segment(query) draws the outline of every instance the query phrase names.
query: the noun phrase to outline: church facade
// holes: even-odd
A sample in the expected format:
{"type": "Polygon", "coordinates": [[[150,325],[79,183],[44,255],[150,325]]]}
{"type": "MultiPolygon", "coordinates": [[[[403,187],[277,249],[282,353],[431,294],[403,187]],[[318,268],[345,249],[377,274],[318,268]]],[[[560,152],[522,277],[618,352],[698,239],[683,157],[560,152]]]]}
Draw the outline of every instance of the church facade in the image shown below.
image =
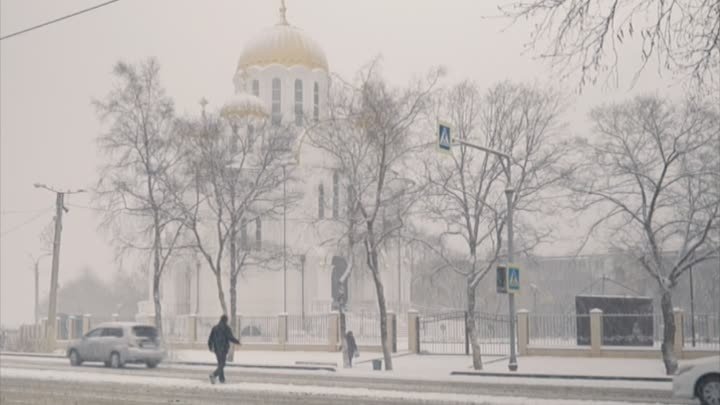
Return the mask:
{"type": "MultiPolygon", "coordinates": [[[[293,161],[289,163],[293,181],[286,182],[287,194],[294,193],[301,196],[300,201],[287,207],[286,217],[261,218],[248,224],[244,232],[258,245],[285,251],[285,262],[281,259],[270,268],[246,267],[239,278],[237,306],[239,315],[261,315],[326,313],[332,310],[332,276],[334,256],[347,256],[341,217],[347,213],[347,186],[332,159],[306,141],[304,133],[327,114],[327,98],[331,84],[328,61],[320,45],[301,30],[288,22],[283,3],[278,23],[264,30],[247,42],[240,56],[233,79],[235,96],[228,103],[249,119],[261,118],[297,131],[293,161]]],[[[176,260],[164,274],[161,296],[164,316],[195,314],[205,317],[218,316],[221,312],[215,277],[199,255],[195,260],[176,260]]],[[[382,274],[388,310],[405,311],[410,307],[411,257],[399,239],[390,238],[383,250],[382,274]]],[[[353,311],[377,311],[375,290],[363,253],[359,249],[355,254],[353,271],[348,282],[348,310],[353,311]]],[[[141,315],[153,313],[152,296],[139,307],[141,315]]],[[[230,301],[227,270],[223,277],[226,301],[230,301]]]]}

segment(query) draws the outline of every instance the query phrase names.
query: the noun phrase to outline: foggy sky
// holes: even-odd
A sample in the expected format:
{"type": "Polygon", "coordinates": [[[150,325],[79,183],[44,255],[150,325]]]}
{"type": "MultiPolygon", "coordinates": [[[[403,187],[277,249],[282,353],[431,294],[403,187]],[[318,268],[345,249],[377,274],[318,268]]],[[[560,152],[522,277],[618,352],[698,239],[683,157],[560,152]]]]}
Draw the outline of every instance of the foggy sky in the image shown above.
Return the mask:
{"type": "MultiPolygon", "coordinates": [[[[278,21],[279,0],[124,0],[106,7],[0,42],[0,206],[2,211],[0,249],[0,320],[3,325],[13,325],[33,319],[33,275],[29,255],[39,255],[41,230],[53,220],[55,196],[48,191],[32,188],[35,181],[63,188],[85,188],[94,186],[100,160],[95,141],[102,128],[91,104],[92,98],[103,98],[111,88],[112,66],[120,59],[134,63],[155,55],[161,64],[161,79],[180,114],[198,114],[200,97],[208,98],[211,109],[220,105],[233,94],[232,79],[239,56],[247,39],[278,21]]],[[[288,20],[316,40],[325,50],[331,70],[349,78],[375,55],[382,54],[384,73],[391,83],[400,84],[438,64],[448,67],[448,84],[468,77],[485,87],[504,79],[557,84],[572,94],[577,82],[560,82],[547,63],[523,52],[523,43],[530,38],[530,24],[509,27],[507,20],[482,17],[497,14],[495,1],[461,0],[287,0],[288,20]]],[[[107,280],[117,268],[107,236],[98,230],[98,218],[90,206],[89,196],[80,194],[67,197],[69,213],[64,216],[60,284],[80,274],[87,266],[107,280]]],[[[103,2],[99,0],[1,0],[0,5],[0,33],[4,35],[103,2]]],[[[625,69],[620,89],[592,87],[570,100],[566,119],[574,133],[588,132],[585,118],[590,105],[623,99],[642,91],[678,92],[651,68],[631,91],[627,87],[632,70],[625,69]]],[[[50,257],[41,261],[41,294],[48,294],[50,257]]],[[[546,246],[542,254],[566,253],[569,245],[546,246]]]]}

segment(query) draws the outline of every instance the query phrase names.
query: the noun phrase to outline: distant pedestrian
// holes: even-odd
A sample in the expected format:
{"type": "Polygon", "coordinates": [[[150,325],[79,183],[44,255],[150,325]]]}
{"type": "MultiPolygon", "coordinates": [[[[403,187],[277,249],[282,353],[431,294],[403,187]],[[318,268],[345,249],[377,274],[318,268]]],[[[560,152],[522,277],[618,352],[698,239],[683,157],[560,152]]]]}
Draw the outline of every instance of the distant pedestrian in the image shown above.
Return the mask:
{"type": "Polygon", "coordinates": [[[213,327],[208,340],[208,344],[209,350],[215,353],[218,365],[216,370],[209,376],[211,384],[215,384],[215,379],[219,378],[220,383],[225,383],[224,369],[228,352],[230,347],[230,342],[240,345],[240,342],[233,336],[231,328],[227,324],[228,318],[226,315],[222,315],[218,324],[213,327]]]}
{"type": "Polygon", "coordinates": [[[347,353],[349,366],[352,367],[352,361],[354,357],[359,357],[359,353],[357,345],[354,337],[352,331],[348,331],[346,334],[347,353]]]}

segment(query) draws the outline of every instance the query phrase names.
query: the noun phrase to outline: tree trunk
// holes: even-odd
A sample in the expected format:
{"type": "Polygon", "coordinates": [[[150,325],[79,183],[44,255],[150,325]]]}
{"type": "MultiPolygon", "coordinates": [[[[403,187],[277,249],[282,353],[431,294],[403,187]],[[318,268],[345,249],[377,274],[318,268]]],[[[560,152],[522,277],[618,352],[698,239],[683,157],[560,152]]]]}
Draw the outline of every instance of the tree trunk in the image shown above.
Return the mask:
{"type": "MultiPolygon", "coordinates": [[[[240,340],[241,335],[240,326],[237,322],[237,291],[236,287],[237,281],[237,274],[233,272],[230,277],[230,320],[231,328],[236,337],[240,340]]],[[[231,349],[228,357],[228,361],[234,361],[234,351],[233,344],[231,344],[231,349]]]]}
{"type": "Polygon", "coordinates": [[[475,310],[476,301],[475,294],[476,286],[472,285],[472,276],[469,277],[467,287],[467,307],[468,315],[466,319],[466,327],[468,331],[472,349],[473,367],[476,370],[482,370],[483,366],[482,365],[481,348],[479,342],[479,338],[477,332],[475,310]]]}
{"type": "Polygon", "coordinates": [[[218,267],[216,273],[215,271],[217,289],[219,301],[220,302],[223,314],[227,315],[228,314],[227,307],[224,294],[222,287],[222,272],[219,266],[218,267]]]}
{"type": "Polygon", "coordinates": [[[377,249],[375,244],[372,226],[368,226],[368,235],[369,240],[366,244],[366,249],[368,256],[368,264],[372,273],[375,286],[380,314],[380,323],[381,341],[386,372],[392,370],[392,359],[390,349],[388,345],[387,315],[386,304],[384,296],[384,288],[380,276],[377,249]]]}
{"type": "Polygon", "coordinates": [[[157,211],[154,212],[154,236],[153,279],[153,297],[155,309],[155,325],[158,330],[158,335],[163,337],[162,318],[162,307],[160,297],[160,292],[161,262],[161,233],[157,211]]]}
{"type": "Polygon", "coordinates": [[[348,352],[347,343],[345,338],[347,331],[346,318],[344,310],[340,305],[339,310],[340,333],[341,349],[343,361],[343,368],[350,368],[349,356],[348,352]]]}
{"type": "Polygon", "coordinates": [[[663,332],[663,341],[661,347],[662,355],[666,370],[666,375],[673,375],[677,370],[678,366],[674,351],[674,345],[676,329],[672,303],[671,289],[663,289],[661,300],[661,307],[663,318],[664,327],[663,332]]]}
{"type": "Polygon", "coordinates": [[[162,333],[162,309],[160,297],[160,276],[156,273],[153,278],[153,297],[155,312],[154,321],[155,319],[155,325],[158,330],[159,336],[163,336],[162,333]]]}

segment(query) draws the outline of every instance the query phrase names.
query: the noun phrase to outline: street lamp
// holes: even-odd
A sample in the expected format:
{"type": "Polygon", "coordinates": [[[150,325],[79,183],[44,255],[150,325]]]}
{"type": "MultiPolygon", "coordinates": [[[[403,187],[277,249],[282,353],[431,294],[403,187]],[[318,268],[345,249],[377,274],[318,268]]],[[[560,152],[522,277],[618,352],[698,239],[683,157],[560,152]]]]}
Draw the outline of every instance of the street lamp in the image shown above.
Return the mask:
{"type": "MultiPolygon", "coordinates": [[[[508,264],[513,263],[513,239],[514,235],[513,228],[513,205],[512,203],[514,191],[512,187],[511,174],[511,159],[508,154],[461,140],[458,142],[465,146],[483,151],[487,153],[493,154],[507,161],[504,171],[506,176],[507,186],[505,191],[507,202],[507,224],[508,252],[507,256],[508,264]]],[[[510,357],[508,367],[510,371],[516,371],[518,367],[517,362],[515,342],[515,298],[513,292],[508,292],[509,308],[510,344],[510,357]]]]}

